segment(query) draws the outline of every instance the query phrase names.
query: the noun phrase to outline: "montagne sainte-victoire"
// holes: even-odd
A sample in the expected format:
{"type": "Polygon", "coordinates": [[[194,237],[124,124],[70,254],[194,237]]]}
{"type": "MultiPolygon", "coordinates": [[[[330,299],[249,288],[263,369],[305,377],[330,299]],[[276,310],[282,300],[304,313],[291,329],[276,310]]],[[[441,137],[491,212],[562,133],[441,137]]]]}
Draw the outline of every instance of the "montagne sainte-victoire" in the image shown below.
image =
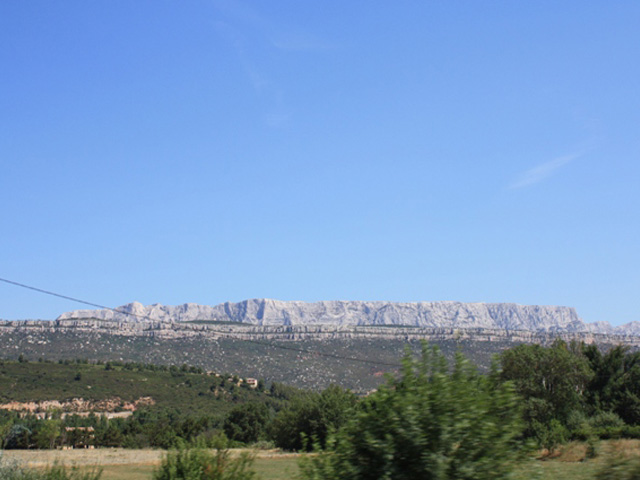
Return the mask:
{"type": "Polygon", "coordinates": [[[315,325],[350,326],[402,326],[432,328],[482,329],[514,330],[536,332],[582,332],[625,335],[640,335],[640,322],[635,322],[615,327],[606,322],[585,323],[579,317],[574,308],[559,306],[520,305],[512,303],[467,303],[450,301],[405,303],[377,301],[323,301],[312,303],[297,301],[282,301],[270,299],[252,299],[236,303],[229,302],[213,306],[209,306],[190,303],[177,306],[155,304],[147,306],[134,302],[112,310],[75,310],[60,315],[57,320],[82,319],[89,318],[122,322],[148,321],[167,322],[209,321],[230,322],[262,326],[311,326],[315,325]]]}
{"type": "Polygon", "coordinates": [[[407,348],[417,353],[425,341],[437,346],[449,357],[460,351],[484,372],[489,369],[494,355],[521,343],[549,344],[558,339],[596,344],[605,349],[619,344],[632,349],[640,349],[640,330],[638,322],[614,328],[605,322],[587,323],[581,320],[574,308],[559,306],[539,306],[502,303],[425,302],[407,303],[376,301],[324,301],[312,303],[263,299],[254,299],[211,306],[191,304],[168,306],[157,304],[146,306],[136,302],[115,309],[71,311],[60,315],[56,321],[8,320],[0,321],[0,350],[6,358],[48,359],[59,360],[82,358],[97,361],[113,360],[171,365],[188,364],[219,372],[234,372],[243,376],[320,389],[334,383],[359,391],[375,388],[387,373],[393,373],[407,348]]]}

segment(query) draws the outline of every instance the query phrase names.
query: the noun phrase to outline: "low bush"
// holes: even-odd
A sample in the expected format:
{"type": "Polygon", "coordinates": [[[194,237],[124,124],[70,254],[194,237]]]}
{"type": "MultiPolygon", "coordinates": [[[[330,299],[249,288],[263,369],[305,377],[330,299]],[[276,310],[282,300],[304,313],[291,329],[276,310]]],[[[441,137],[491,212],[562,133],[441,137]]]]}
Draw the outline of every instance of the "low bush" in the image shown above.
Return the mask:
{"type": "Polygon", "coordinates": [[[569,438],[569,433],[566,427],[560,423],[557,419],[552,419],[547,425],[536,421],[532,421],[532,428],[536,440],[541,448],[547,449],[550,454],[559,446],[566,443],[569,438]]]}
{"type": "Polygon", "coordinates": [[[153,473],[153,480],[253,480],[257,475],[252,469],[253,457],[245,452],[236,457],[231,457],[229,450],[225,448],[218,448],[213,451],[198,447],[188,447],[183,445],[177,449],[168,453],[163,460],[161,466],[153,473]]]}
{"type": "Polygon", "coordinates": [[[99,469],[93,469],[89,471],[79,471],[76,467],[68,468],[63,465],[57,464],[45,470],[39,470],[27,469],[12,461],[7,460],[0,452],[0,479],[3,480],[99,480],[103,472],[99,469]]]}
{"type": "Polygon", "coordinates": [[[588,422],[591,427],[597,430],[613,429],[625,427],[624,421],[614,412],[602,412],[595,415],[588,419],[588,422]]]}

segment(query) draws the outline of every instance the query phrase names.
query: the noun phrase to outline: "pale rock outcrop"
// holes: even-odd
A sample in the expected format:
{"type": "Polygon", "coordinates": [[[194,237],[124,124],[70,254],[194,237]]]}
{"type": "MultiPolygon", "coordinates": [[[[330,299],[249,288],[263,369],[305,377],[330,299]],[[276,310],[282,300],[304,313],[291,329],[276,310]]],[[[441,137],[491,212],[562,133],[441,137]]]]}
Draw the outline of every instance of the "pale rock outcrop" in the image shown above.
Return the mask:
{"type": "Polygon", "coordinates": [[[181,322],[201,320],[232,322],[262,326],[298,326],[311,325],[356,326],[375,325],[379,326],[400,325],[427,328],[490,329],[518,330],[537,332],[581,332],[635,335],[640,334],[640,321],[614,328],[606,322],[584,323],[573,308],[560,306],[521,305],[510,303],[423,302],[409,303],[374,301],[323,301],[311,303],[298,301],[282,301],[270,299],[252,299],[236,303],[228,302],[214,306],[209,306],[190,303],[177,306],[168,306],[157,304],[146,306],[136,302],[111,310],[78,310],[62,314],[58,320],[95,318],[101,320],[121,322],[181,322]]]}

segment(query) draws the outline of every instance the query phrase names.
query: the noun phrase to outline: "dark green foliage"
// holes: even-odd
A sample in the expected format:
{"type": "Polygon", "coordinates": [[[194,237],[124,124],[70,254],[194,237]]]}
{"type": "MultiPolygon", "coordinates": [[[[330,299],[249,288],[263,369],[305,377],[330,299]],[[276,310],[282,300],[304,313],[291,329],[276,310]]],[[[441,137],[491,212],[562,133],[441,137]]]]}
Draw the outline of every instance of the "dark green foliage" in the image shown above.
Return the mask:
{"type": "Polygon", "coordinates": [[[54,449],[62,435],[62,422],[58,420],[49,419],[51,420],[40,420],[34,427],[35,432],[32,437],[36,448],[41,449],[54,449]]]}
{"type": "Polygon", "coordinates": [[[530,431],[537,440],[540,447],[547,449],[551,452],[559,446],[567,442],[570,437],[570,431],[558,420],[553,418],[545,424],[532,419],[530,426],[530,431]]]}
{"type": "Polygon", "coordinates": [[[329,387],[319,394],[311,393],[303,397],[299,397],[294,400],[289,408],[281,411],[274,420],[271,426],[271,436],[277,447],[287,450],[311,449],[314,443],[318,444],[321,448],[325,447],[329,433],[336,431],[345,424],[352,414],[352,411],[356,404],[356,397],[350,392],[334,385],[329,387]]]}
{"type": "Polygon", "coordinates": [[[268,407],[265,403],[250,402],[238,406],[231,410],[224,423],[224,431],[227,437],[231,440],[244,443],[252,443],[264,439],[266,428],[270,420],[271,413],[268,407]]]}
{"type": "Polygon", "coordinates": [[[640,424],[640,352],[631,353],[627,347],[621,346],[614,347],[604,354],[595,346],[584,347],[584,353],[587,358],[594,373],[594,376],[588,387],[587,395],[590,403],[595,411],[613,411],[629,424],[640,424]]]}
{"type": "Polygon", "coordinates": [[[527,433],[536,437],[546,446],[553,446],[564,441],[567,435],[563,430],[572,414],[583,411],[585,407],[584,393],[593,376],[588,361],[577,344],[567,345],[564,341],[556,340],[549,348],[538,345],[520,345],[504,352],[501,357],[501,380],[514,382],[517,391],[523,399],[524,417],[527,423],[527,433]]]}
{"type": "Polygon", "coordinates": [[[450,479],[497,480],[508,476],[515,462],[524,450],[520,437],[522,430],[517,396],[510,383],[499,383],[495,377],[481,376],[461,355],[457,356],[452,371],[439,350],[424,346],[421,358],[416,360],[407,356],[399,379],[391,380],[378,391],[362,402],[358,410],[344,428],[328,442],[327,452],[306,459],[300,466],[305,479],[343,479],[347,480],[382,479],[406,480],[427,479],[450,479]]]}
{"type": "Polygon", "coordinates": [[[502,368],[501,379],[514,381],[523,401],[525,419],[527,423],[527,435],[535,437],[541,446],[551,449],[569,439],[590,440],[598,438],[636,438],[640,433],[640,353],[634,352],[623,346],[616,346],[603,353],[596,345],[567,344],[558,340],[549,347],[537,345],[521,345],[506,351],[500,357],[502,368]]]}
{"type": "Polygon", "coordinates": [[[611,429],[621,428],[626,424],[618,415],[613,412],[605,411],[606,412],[601,412],[594,415],[588,419],[588,424],[592,429],[596,430],[611,429]]]}
{"type": "Polygon", "coordinates": [[[32,433],[32,431],[24,425],[16,423],[11,426],[3,441],[3,448],[8,449],[28,449],[31,445],[30,440],[32,433]]]}

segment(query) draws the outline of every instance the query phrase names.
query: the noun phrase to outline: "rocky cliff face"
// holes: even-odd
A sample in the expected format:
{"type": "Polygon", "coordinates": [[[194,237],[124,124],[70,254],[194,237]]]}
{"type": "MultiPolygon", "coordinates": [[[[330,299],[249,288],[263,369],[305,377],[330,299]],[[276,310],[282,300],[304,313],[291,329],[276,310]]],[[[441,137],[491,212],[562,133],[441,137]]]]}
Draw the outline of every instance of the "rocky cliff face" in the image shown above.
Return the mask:
{"type": "Polygon", "coordinates": [[[226,303],[215,306],[188,304],[177,306],[166,306],[158,304],[146,306],[136,302],[111,310],[81,310],[64,313],[57,320],[89,318],[121,322],[142,321],[177,322],[204,320],[235,322],[263,326],[293,326],[316,325],[353,326],[375,325],[380,326],[400,325],[427,328],[488,329],[520,330],[536,332],[574,332],[615,333],[620,328],[620,333],[631,334],[640,330],[639,326],[627,325],[615,329],[604,322],[589,324],[583,323],[573,308],[557,306],[532,306],[504,303],[419,302],[415,303],[344,301],[324,301],[313,303],[293,301],[288,302],[269,299],[254,299],[236,303],[226,303]]]}
{"type": "Polygon", "coordinates": [[[342,325],[403,325],[420,327],[492,328],[540,331],[576,331],[584,329],[584,325],[578,317],[574,309],[565,307],[524,306],[513,304],[496,304],[445,302],[397,303],[391,302],[324,301],[315,303],[295,302],[286,302],[264,299],[235,303],[227,303],[214,307],[214,316],[231,321],[264,325],[308,325],[319,324],[342,325]]]}

